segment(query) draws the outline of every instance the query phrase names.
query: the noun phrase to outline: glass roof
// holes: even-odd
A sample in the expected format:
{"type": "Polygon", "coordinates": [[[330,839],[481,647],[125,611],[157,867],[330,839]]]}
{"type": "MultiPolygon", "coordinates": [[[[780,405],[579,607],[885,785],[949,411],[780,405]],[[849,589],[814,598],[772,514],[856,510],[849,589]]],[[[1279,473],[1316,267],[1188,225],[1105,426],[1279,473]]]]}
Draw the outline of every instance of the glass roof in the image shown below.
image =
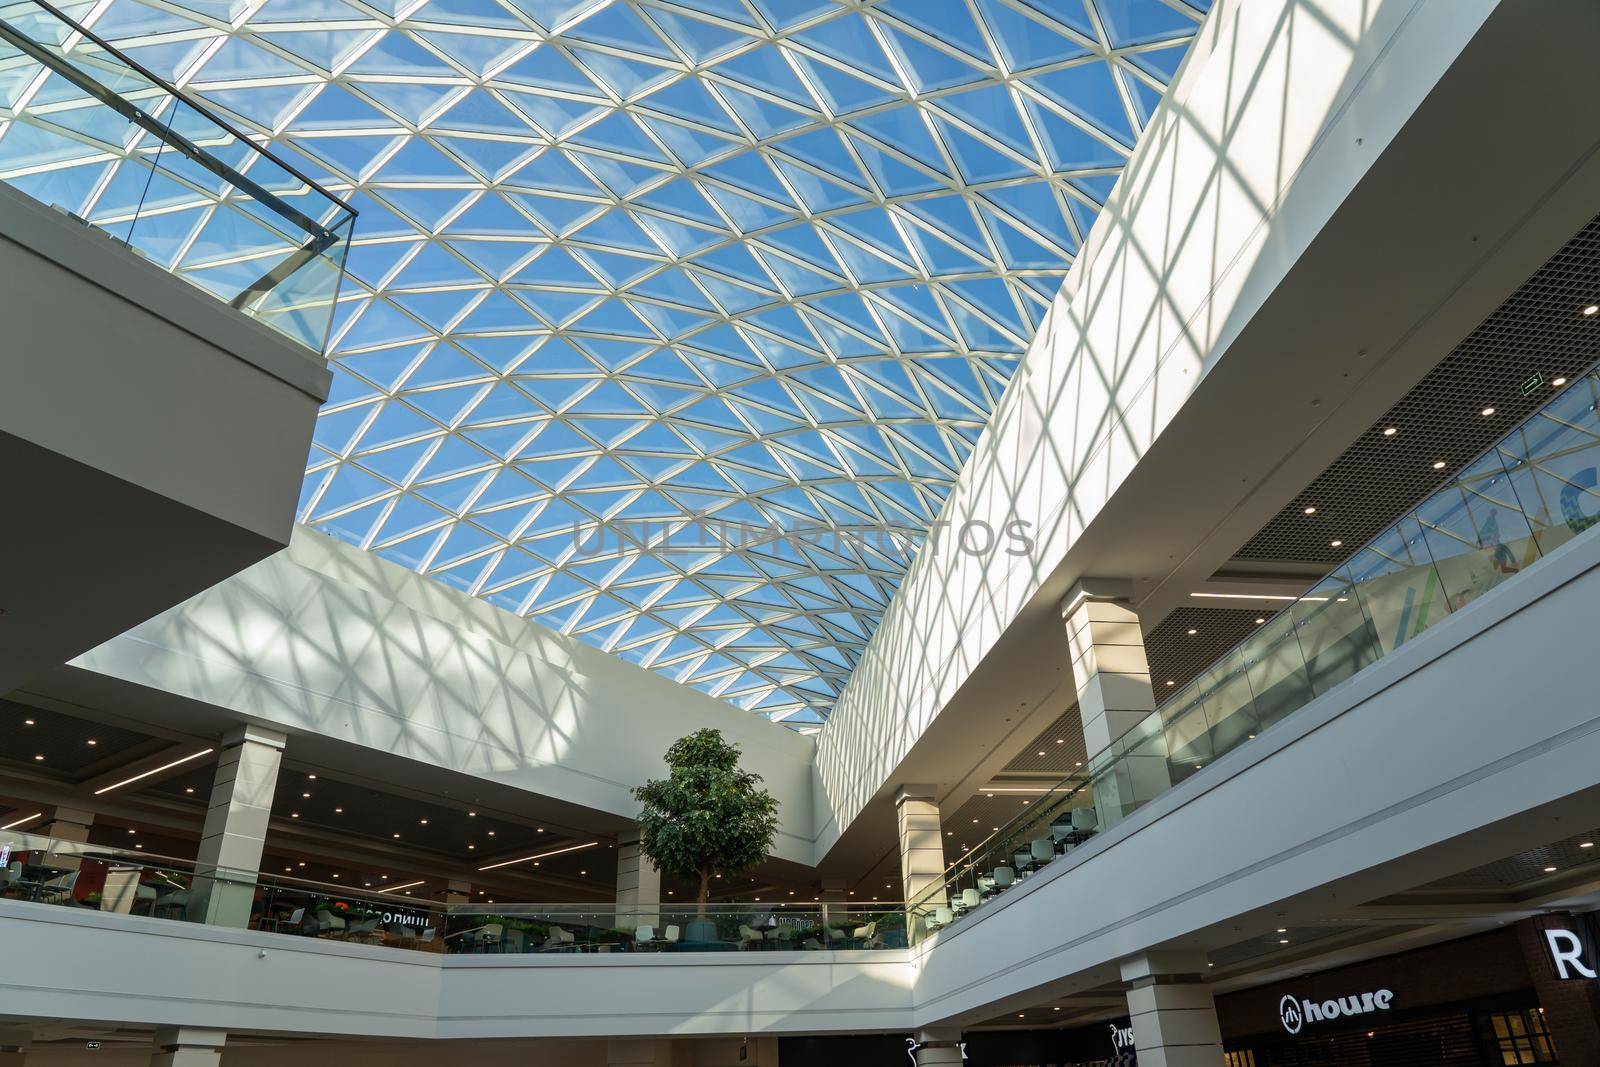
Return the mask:
{"type": "Polygon", "coordinates": [[[69,9],[144,63],[258,132],[361,211],[331,346],[336,382],[316,428],[300,521],[755,712],[802,727],[826,718],[1207,7],[1178,0],[616,0],[113,0],[69,9]],[[750,537],[748,532],[824,528],[880,531],[873,537],[750,537]],[[705,534],[704,517],[745,526],[743,540],[705,534]]]}

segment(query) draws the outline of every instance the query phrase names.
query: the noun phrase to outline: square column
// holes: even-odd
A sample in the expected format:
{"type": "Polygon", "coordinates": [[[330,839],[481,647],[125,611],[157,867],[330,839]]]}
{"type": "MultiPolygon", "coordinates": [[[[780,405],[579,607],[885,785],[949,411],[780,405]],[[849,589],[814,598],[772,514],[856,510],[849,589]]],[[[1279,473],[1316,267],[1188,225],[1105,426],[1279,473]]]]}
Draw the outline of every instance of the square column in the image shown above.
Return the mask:
{"type": "MultiPolygon", "coordinates": [[[[50,821],[40,828],[39,833],[56,841],[72,844],[86,844],[95,814],[87,810],[58,806],[54,810],[50,821]]],[[[75,850],[58,850],[53,847],[45,859],[50,866],[64,870],[79,870],[81,863],[81,853],[75,850]]]]}
{"type": "Polygon", "coordinates": [[[620,928],[630,928],[640,925],[656,925],[659,919],[661,898],[661,873],[640,850],[641,832],[636,828],[619,833],[617,841],[616,924],[620,928]]]}
{"type": "Polygon", "coordinates": [[[965,1060],[961,1032],[952,1030],[924,1030],[917,1032],[914,1038],[908,1039],[911,1043],[909,1049],[917,1067],[962,1067],[965,1060]]]}
{"type": "Polygon", "coordinates": [[[224,737],[196,862],[196,876],[188,907],[188,918],[212,924],[243,928],[248,926],[286,737],[282,732],[247,724],[234,730],[224,737]]]}
{"type": "Polygon", "coordinates": [[[1130,602],[1132,583],[1120,580],[1083,578],[1061,603],[1088,761],[1087,771],[1094,779],[1095,803],[1101,826],[1109,826],[1171,786],[1164,741],[1152,738],[1119,760],[1123,749],[1134,745],[1135,737],[1111,749],[1154,714],[1155,702],[1140,620],[1130,602]]]}
{"type": "Polygon", "coordinates": [[[1216,1067],[1223,1062],[1223,1048],[1213,994],[1201,977],[1207,965],[1203,953],[1153,953],[1121,962],[1122,979],[1131,985],[1126,995],[1139,1067],[1216,1067]]]}
{"type": "Polygon", "coordinates": [[[907,915],[908,937],[914,938],[921,933],[915,927],[925,925],[934,909],[945,906],[949,900],[942,881],[946,867],[940,814],[933,786],[903,785],[897,791],[895,800],[901,867],[901,884],[906,904],[918,903],[919,912],[907,915]]]}
{"type": "Polygon", "coordinates": [[[154,1040],[154,1050],[150,1063],[152,1067],[219,1067],[221,1050],[226,1040],[226,1031],[183,1027],[157,1029],[154,1040]]]}

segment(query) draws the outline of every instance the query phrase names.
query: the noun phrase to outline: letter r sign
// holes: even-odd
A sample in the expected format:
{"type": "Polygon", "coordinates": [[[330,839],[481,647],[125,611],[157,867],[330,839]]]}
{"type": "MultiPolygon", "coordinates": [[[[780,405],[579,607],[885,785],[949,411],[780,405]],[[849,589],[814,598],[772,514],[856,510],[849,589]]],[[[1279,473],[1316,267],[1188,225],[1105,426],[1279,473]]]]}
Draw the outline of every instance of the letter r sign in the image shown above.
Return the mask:
{"type": "Polygon", "coordinates": [[[1586,940],[1573,930],[1558,928],[1551,928],[1544,931],[1552,961],[1558,978],[1563,980],[1579,978],[1593,979],[1600,977],[1592,965],[1594,961],[1591,954],[1586,960],[1586,940]]]}

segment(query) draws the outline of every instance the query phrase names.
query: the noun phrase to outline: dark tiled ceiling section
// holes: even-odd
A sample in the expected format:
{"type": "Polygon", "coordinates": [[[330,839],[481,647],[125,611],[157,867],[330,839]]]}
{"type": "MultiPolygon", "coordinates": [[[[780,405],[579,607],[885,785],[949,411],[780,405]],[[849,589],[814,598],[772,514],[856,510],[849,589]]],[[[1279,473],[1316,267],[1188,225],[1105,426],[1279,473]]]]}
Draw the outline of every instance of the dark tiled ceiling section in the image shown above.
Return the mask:
{"type": "Polygon", "coordinates": [[[1157,708],[1191,680],[1209,667],[1258,628],[1257,619],[1270,619],[1275,612],[1270,610],[1199,607],[1182,606],[1176,609],[1162,622],[1147,633],[1145,641],[1157,708]]]}
{"type": "Polygon", "coordinates": [[[91,776],[104,768],[141,757],[163,744],[147,735],[96,723],[6,700],[0,700],[0,759],[44,773],[62,775],[74,780],[91,776]]]}
{"type": "Polygon", "coordinates": [[[1600,860],[1600,830],[1593,830],[1545,846],[1530,850],[1429,883],[1421,889],[1507,889],[1558,876],[1576,867],[1593,865],[1600,860]]]}
{"type": "Polygon", "coordinates": [[[1547,401],[1556,376],[1574,377],[1600,358],[1600,315],[1583,316],[1580,309],[1600,301],[1600,217],[1588,224],[1241,549],[1234,558],[1245,561],[1293,561],[1338,564],[1547,401]],[[1486,418],[1479,412],[1492,405],[1496,414],[1486,418]],[[1447,466],[1435,471],[1431,464],[1443,458],[1447,466]],[[1382,434],[1386,426],[1398,429],[1392,437],[1382,434]],[[1523,385],[1536,379],[1541,383],[1526,391],[1523,385]],[[1313,516],[1303,514],[1307,506],[1318,508],[1313,516]]]}
{"type": "Polygon", "coordinates": [[[1087,758],[1085,754],[1078,706],[1075,702],[1069,709],[1029,744],[1030,745],[1004,768],[1003,774],[1021,773],[1061,777],[1072,772],[1087,758]]]}

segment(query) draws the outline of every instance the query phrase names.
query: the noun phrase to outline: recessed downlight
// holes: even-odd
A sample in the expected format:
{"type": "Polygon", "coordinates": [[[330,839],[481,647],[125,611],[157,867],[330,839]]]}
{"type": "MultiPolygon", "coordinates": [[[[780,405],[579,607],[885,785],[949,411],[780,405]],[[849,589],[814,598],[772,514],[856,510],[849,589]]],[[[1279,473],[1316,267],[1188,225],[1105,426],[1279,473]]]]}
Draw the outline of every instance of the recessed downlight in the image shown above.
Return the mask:
{"type": "Polygon", "coordinates": [[[1432,468],[1435,470],[1439,470],[1445,468],[1446,464],[1446,460],[1437,460],[1432,463],[1432,468]]]}
{"type": "Polygon", "coordinates": [[[1303,513],[1306,515],[1314,515],[1317,510],[1315,506],[1308,506],[1303,509],[1303,513]]]}
{"type": "Polygon", "coordinates": [[[1591,304],[1584,307],[1581,313],[1587,317],[1600,313],[1600,305],[1591,304]]]}
{"type": "Polygon", "coordinates": [[[1563,376],[1559,376],[1554,378],[1551,383],[1553,387],[1559,387],[1564,386],[1567,382],[1567,378],[1563,376]]]}
{"type": "Polygon", "coordinates": [[[1391,437],[1396,435],[1398,431],[1396,427],[1387,427],[1382,431],[1382,435],[1386,437],[1391,437]]]}
{"type": "Polygon", "coordinates": [[[1336,548],[1341,547],[1343,543],[1341,539],[1333,539],[1330,543],[1330,547],[1336,548]]]}
{"type": "Polygon", "coordinates": [[[1492,406],[1487,406],[1480,410],[1480,415],[1484,417],[1489,417],[1495,415],[1497,409],[1492,406]]]}

